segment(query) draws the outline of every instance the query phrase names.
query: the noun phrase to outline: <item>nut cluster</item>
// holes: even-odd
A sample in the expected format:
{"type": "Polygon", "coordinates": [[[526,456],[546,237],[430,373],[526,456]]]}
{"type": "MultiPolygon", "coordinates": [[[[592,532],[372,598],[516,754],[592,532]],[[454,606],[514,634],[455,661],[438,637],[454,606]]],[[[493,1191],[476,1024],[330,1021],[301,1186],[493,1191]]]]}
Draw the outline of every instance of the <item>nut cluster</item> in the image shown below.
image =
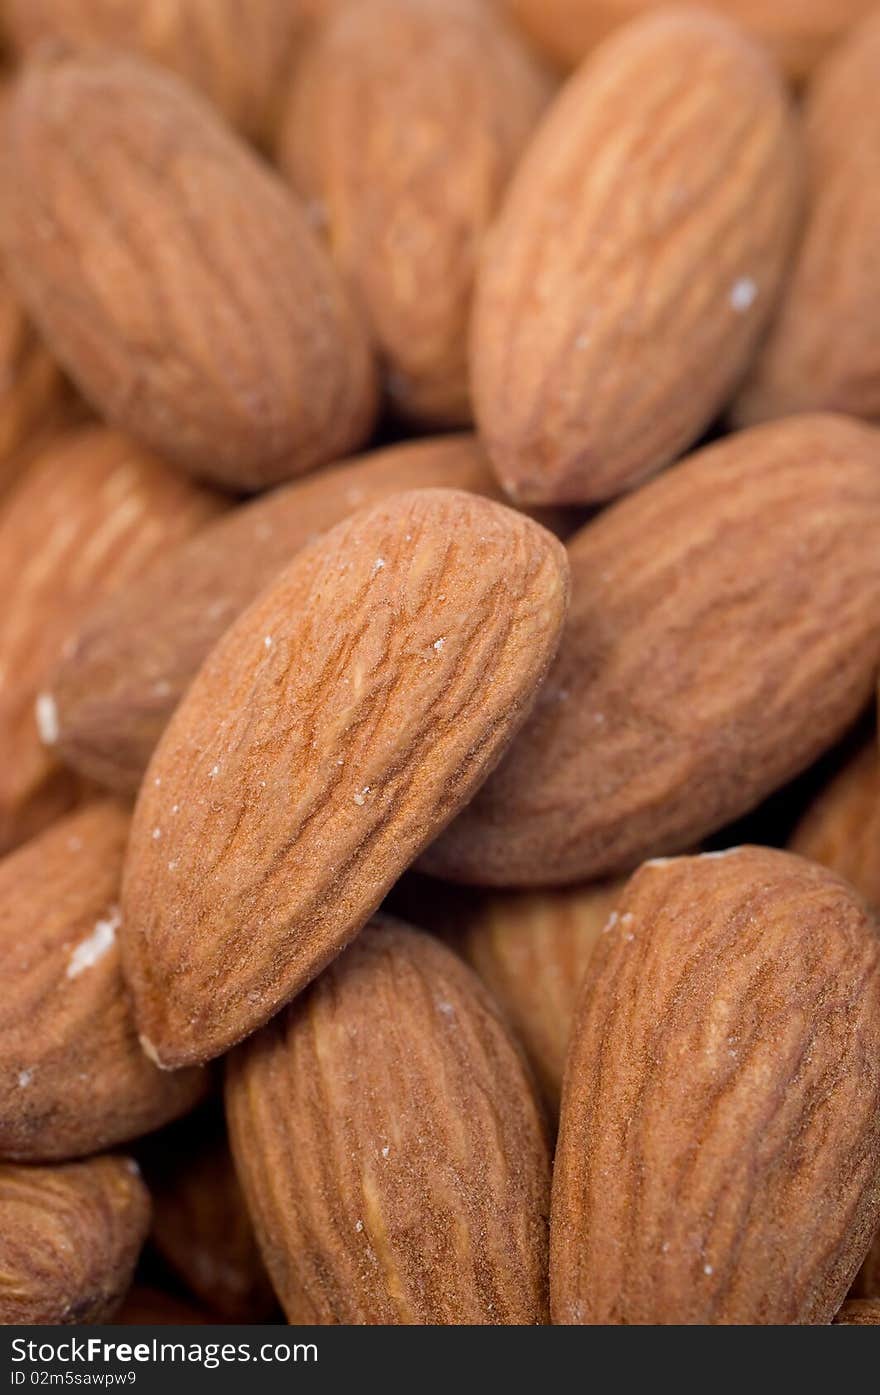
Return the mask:
{"type": "Polygon", "coordinates": [[[880,661],[880,7],[859,0],[681,6],[617,0],[0,0],[0,715],[0,1322],[476,1324],[880,1324],[880,773],[874,717],[880,661]]]}

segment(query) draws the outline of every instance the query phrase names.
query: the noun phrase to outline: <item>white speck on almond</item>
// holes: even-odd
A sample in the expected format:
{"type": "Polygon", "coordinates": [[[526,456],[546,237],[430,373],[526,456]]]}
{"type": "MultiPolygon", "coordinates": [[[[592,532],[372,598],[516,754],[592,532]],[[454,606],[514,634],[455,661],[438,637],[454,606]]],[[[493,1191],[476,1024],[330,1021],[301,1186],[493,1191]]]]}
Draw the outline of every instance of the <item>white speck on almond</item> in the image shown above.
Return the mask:
{"type": "Polygon", "coordinates": [[[93,966],[111,949],[115,942],[116,933],[121,923],[121,914],[115,906],[109,913],[107,918],[98,920],[91,934],[77,946],[70,958],[67,970],[67,977],[72,979],[93,966]]]}
{"type": "Polygon", "coordinates": [[[35,704],[35,717],[38,730],[42,743],[47,746],[51,746],[57,743],[60,732],[57,708],[54,698],[48,693],[40,693],[37,698],[35,704]]]}

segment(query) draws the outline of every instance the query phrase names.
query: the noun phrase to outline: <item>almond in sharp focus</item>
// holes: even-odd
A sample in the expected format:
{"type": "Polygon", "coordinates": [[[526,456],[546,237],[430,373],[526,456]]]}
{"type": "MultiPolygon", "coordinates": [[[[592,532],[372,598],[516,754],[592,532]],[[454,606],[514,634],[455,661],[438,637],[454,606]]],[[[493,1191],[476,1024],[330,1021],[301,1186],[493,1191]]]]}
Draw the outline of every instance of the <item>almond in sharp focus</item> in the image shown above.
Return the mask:
{"type": "Polygon", "coordinates": [[[207,0],[4,0],[4,24],[16,48],[26,55],[50,38],[78,45],[99,45],[138,52],[169,68],[200,89],[247,135],[265,139],[272,134],[302,25],[300,0],[207,0]]]}
{"type": "Polygon", "coordinates": [[[847,1325],[880,1325],[880,1300],[862,1299],[851,1299],[846,1302],[834,1319],[834,1324],[847,1325]]]}
{"type": "Polygon", "coordinates": [[[558,644],[567,602],[567,566],[563,547],[543,527],[503,506],[465,493],[437,489],[402,493],[341,523],[298,556],[216,645],[175,714],[147,771],[136,810],[124,879],[124,952],[143,1041],[169,1067],[216,1056],[269,1019],[353,938],[400,875],[473,794],[525,719],[558,644]]]}
{"type": "Polygon", "coordinates": [[[843,417],[805,415],[740,433],[699,452],[586,525],[569,544],[574,596],[565,637],[535,712],[506,760],[423,861],[434,874],[477,883],[532,886],[580,881],[635,867],[646,856],[685,849],[753,807],[829,748],[871,699],[880,656],[880,432],[843,417]]]}
{"type": "Polygon", "coordinates": [[[103,785],[125,792],[136,791],[153,751],[173,711],[215,643],[240,613],[306,544],[354,511],[410,487],[449,487],[495,496],[500,490],[474,437],[451,436],[407,443],[370,454],[293,483],[245,505],[159,559],[142,578],[102,599],[86,618],[48,685],[57,716],[57,747],[65,762],[103,785]]]}
{"type": "Polygon", "coordinates": [[[604,938],[588,973],[567,1065],[554,1179],[551,1233],[551,1298],[558,1323],[700,1323],[769,1324],[828,1323],[838,1311],[880,1220],[880,936],[861,899],[838,877],[800,858],[768,849],[747,848],[643,866],[619,900],[617,922],[604,938]]]}
{"type": "Polygon", "coordinates": [[[552,1115],[557,1116],[573,1015],[587,967],[601,932],[609,921],[624,883],[611,881],[576,889],[488,896],[476,907],[459,932],[449,934],[448,943],[468,961],[502,1007],[528,1057],[552,1115]]]}
{"type": "Polygon", "coordinates": [[[880,212],[880,194],[876,173],[880,159],[880,14],[875,12],[818,70],[809,89],[805,113],[805,131],[809,179],[809,205],[802,240],[788,278],[783,300],[734,409],[739,422],[749,423],[798,411],[836,410],[875,420],[880,419],[880,336],[877,329],[880,282],[876,235],[880,212]]]}
{"type": "Polygon", "coordinates": [[[873,907],[880,908],[880,870],[877,853],[880,842],[880,765],[875,738],[843,766],[815,798],[798,824],[789,842],[790,850],[834,870],[857,889],[873,907]]]}
{"type": "MultiPolygon", "coordinates": [[[[770,0],[701,0],[701,8],[714,10],[742,25],[772,51],[790,78],[802,79],[846,30],[874,7],[877,0],[770,0]]],[[[657,0],[502,0],[506,8],[519,21],[528,36],[560,66],[571,67],[616,28],[653,7],[657,0]]]]}
{"type": "Polygon", "coordinates": [[[207,104],[169,73],[132,57],[89,51],[78,55],[52,49],[27,64],[10,101],[0,233],[13,285],[64,368],[103,415],[183,467],[233,488],[256,489],[290,478],[353,447],[369,432],[374,412],[374,373],[367,339],[336,272],[308,226],[306,215],[284,183],[233,135],[207,104]]]}
{"type": "Polygon", "coordinates": [[[716,17],[689,8],[652,15],[612,37],[567,84],[542,121],[517,168],[485,250],[478,279],[472,339],[472,379],[477,419],[495,469],[510,495],[532,502],[586,502],[610,498],[667,464],[698,438],[737,387],[774,300],[792,237],[799,204],[799,149],[789,104],[768,57],[738,30],[716,17]]]}
{"type": "Polygon", "coordinates": [[[0,1158],[48,1161],[85,1155],[136,1138],[192,1108],[208,1086],[206,1073],[200,1071],[162,1072],[142,1053],[122,976],[118,943],[120,882],[129,818],[119,807],[108,801],[93,803],[66,818],[0,862],[0,1117],[0,1158]]]}
{"type": "Polygon", "coordinates": [[[475,271],[484,236],[522,148],[548,96],[550,85],[533,57],[485,0],[353,0],[339,7],[323,27],[298,68],[282,137],[281,160],[294,185],[319,211],[335,259],[367,315],[387,369],[387,386],[395,408],[408,417],[435,423],[466,423],[471,419],[467,356],[467,333],[475,271]]]}
{"type": "Polygon", "coordinates": [[[112,1317],[128,1289],[149,1222],[149,1199],[134,1163],[128,1159],[108,1156],[52,1167],[0,1166],[0,1323],[7,1325],[101,1323],[112,1317]]]}
{"type": "Polygon", "coordinates": [[[524,1324],[546,1322],[546,1227],[550,1163],[540,1115],[526,1070],[496,1009],[472,972],[439,942],[391,921],[373,924],[301,999],[230,1058],[226,1104],[235,1156],[267,1264],[290,1323],[524,1324]]]}
{"type": "Polygon", "coordinates": [[[219,511],[217,497],[192,485],[122,436],[100,429],[91,429],[54,439],[29,467],[0,510],[0,593],[4,601],[0,626],[0,851],[8,850],[40,830],[74,801],[78,782],[60,766],[52,747],[57,735],[57,720],[51,701],[41,700],[46,680],[96,598],[143,571],[165,548],[184,539],[219,511]]]}

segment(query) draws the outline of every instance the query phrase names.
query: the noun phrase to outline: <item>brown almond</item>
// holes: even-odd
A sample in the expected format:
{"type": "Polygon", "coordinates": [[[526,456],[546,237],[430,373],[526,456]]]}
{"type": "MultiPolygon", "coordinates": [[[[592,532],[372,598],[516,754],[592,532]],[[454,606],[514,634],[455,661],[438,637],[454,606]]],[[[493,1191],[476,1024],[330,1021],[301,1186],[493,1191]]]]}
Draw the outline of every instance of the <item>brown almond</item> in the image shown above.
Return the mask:
{"type": "MultiPolygon", "coordinates": [[[[769,0],[701,0],[701,8],[716,11],[743,26],[775,55],[789,77],[800,82],[848,29],[875,6],[877,0],[769,0]]],[[[561,68],[573,67],[614,29],[651,9],[657,0],[502,0],[505,7],[522,26],[527,36],[561,68]]]]}
{"type": "Polygon", "coordinates": [[[534,886],[583,881],[632,868],[648,855],[681,851],[750,809],[829,748],[870,700],[880,659],[880,432],[841,416],[794,417],[738,434],[695,454],[585,526],[568,545],[574,597],[565,638],[533,716],[504,763],[422,862],[437,875],[484,884],[534,886]]]}
{"type": "Polygon", "coordinates": [[[598,1324],[789,1324],[830,1322],[843,1301],[880,1220],[880,934],[861,900],[840,878],[802,859],[770,849],[746,848],[643,866],[619,900],[617,921],[603,938],[587,976],[566,1068],[551,1220],[551,1300],[554,1322],[598,1324]]]}
{"type": "Polygon", "coordinates": [[[85,620],[48,685],[57,712],[58,750],[65,762],[105,786],[124,792],[135,792],[163,729],[205,658],[227,628],[300,549],[350,513],[410,487],[451,487],[491,496],[500,492],[481,450],[472,436],[452,436],[407,443],[369,454],[295,482],[244,505],[157,560],[143,577],[101,599],[85,620]]]}
{"type": "Polygon", "coordinates": [[[302,25],[302,0],[207,0],[3,0],[4,26],[18,52],[26,55],[48,40],[64,40],[73,45],[98,45],[135,52],[169,68],[200,89],[246,135],[265,140],[272,134],[302,25]]]}
{"type": "Polygon", "coordinates": [[[141,1050],[122,976],[118,944],[120,880],[129,822],[128,814],[108,800],[87,805],[0,861],[0,979],[5,987],[0,1003],[0,1157],[23,1161],[55,1161],[88,1154],[137,1138],[192,1108],[208,1087],[205,1071],[160,1072],[141,1050]]]}
{"type": "Polygon", "coordinates": [[[880,190],[875,174],[880,160],[880,14],[875,10],[871,19],[852,34],[818,70],[809,89],[804,118],[809,181],[809,204],[799,249],[788,276],[784,297],[733,411],[739,423],[748,424],[800,411],[835,410],[874,420],[880,419],[880,337],[877,332],[876,308],[880,294],[880,276],[876,248],[876,229],[880,216],[880,190]]]}
{"type": "Polygon", "coordinates": [[[513,177],[482,259],[475,302],[472,341],[472,381],[477,421],[497,474],[510,496],[531,502],[584,503],[613,497],[669,463],[700,436],[740,382],[774,299],[791,243],[799,206],[800,164],[796,127],[780,80],[765,53],[726,21],[696,9],[671,9],[636,22],[608,40],[566,85],[538,127],[513,177]]]}
{"type": "Polygon", "coordinates": [[[552,1117],[558,1116],[563,1074],[574,1012],[585,973],[600,934],[611,919],[623,882],[609,881],[572,890],[487,896],[467,920],[463,930],[449,934],[448,943],[469,962],[505,1013],[530,1062],[552,1117]]]}
{"type": "Polygon", "coordinates": [[[856,1278],[851,1290],[851,1296],[856,1297],[880,1300],[880,1232],[878,1232],[856,1278]]]}
{"type": "Polygon", "coordinates": [[[374,370],[367,338],[335,271],[292,193],[224,124],[211,108],[172,75],[136,58],[90,51],[78,55],[54,48],[27,64],[11,100],[0,230],[12,284],[60,362],[101,414],[178,465],[234,489],[258,489],[284,480],[353,448],[370,432],[375,406],[374,370]]]}
{"type": "Polygon", "coordinates": [[[80,783],[61,767],[52,748],[57,735],[57,719],[52,703],[41,697],[48,677],[91,606],[102,595],[142,572],[165,548],[184,539],[217,514],[221,506],[217,497],[189,483],[121,435],[100,429],[89,429],[54,439],[31,465],[0,511],[0,592],[4,599],[0,629],[0,853],[38,832],[72,805],[80,783]]]}
{"type": "Polygon", "coordinates": [[[393,922],[374,923],[298,1002],[229,1059],[227,1109],[236,1161],[266,1261],[290,1323],[525,1324],[546,1322],[546,1229],[550,1157],[529,1078],[496,1008],[471,971],[437,940],[393,922]]]}
{"type": "Polygon", "coordinates": [[[162,1134],[142,1161],[153,1202],[152,1245],[168,1268],[200,1303],[224,1322],[262,1323],[273,1319],[279,1307],[262,1262],[252,1224],[233,1165],[223,1123],[204,1110],[162,1134]]]}
{"type": "Polygon", "coordinates": [[[149,1222],[149,1199],[134,1163],[129,1159],[107,1156],[51,1167],[0,1166],[0,1324],[15,1325],[99,1324],[111,1318],[127,1291],[149,1222]]]}
{"type": "Polygon", "coordinates": [[[367,316],[385,365],[387,390],[396,409],[406,417],[435,424],[465,424],[471,420],[466,340],[474,279],[482,244],[508,178],[551,90],[547,78],[526,47],[485,0],[373,0],[336,6],[298,67],[281,140],[281,162],[295,188],[309,200],[338,265],[367,316]]]}
{"type": "Polygon", "coordinates": [[[175,1295],[149,1285],[136,1283],[130,1290],[113,1320],[115,1325],[128,1326],[172,1326],[216,1324],[216,1315],[198,1308],[175,1295]]]}
{"type": "Polygon", "coordinates": [[[880,844],[880,760],[875,741],[871,741],[843,766],[815,798],[799,822],[789,842],[790,850],[827,867],[852,884],[873,907],[880,909],[880,869],[877,864],[877,849],[880,844]]]}
{"type": "Polygon", "coordinates": [[[402,872],[470,798],[524,721],[559,642],[568,597],[565,550],[544,528],[500,505],[459,491],[437,490],[401,493],[341,523],[299,555],[214,647],[167,729],[146,774],[134,818],[123,887],[124,954],[146,1048],[169,1068],[215,1056],[264,1023],[313,978],[358,932],[402,872]]]}
{"type": "Polygon", "coordinates": [[[846,1302],[833,1320],[835,1324],[844,1325],[880,1325],[880,1299],[853,1299],[846,1302]]]}

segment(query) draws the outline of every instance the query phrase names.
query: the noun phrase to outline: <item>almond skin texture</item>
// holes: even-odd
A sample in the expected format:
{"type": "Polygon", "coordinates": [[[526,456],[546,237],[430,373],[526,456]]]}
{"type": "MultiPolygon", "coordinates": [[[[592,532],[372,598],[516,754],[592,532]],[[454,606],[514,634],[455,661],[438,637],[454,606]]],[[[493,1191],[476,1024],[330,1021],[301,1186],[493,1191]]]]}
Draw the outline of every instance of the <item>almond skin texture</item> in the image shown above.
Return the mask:
{"type": "Polygon", "coordinates": [[[821,66],[809,88],[804,124],[809,176],[809,203],[802,241],[786,284],[785,296],[734,410],[736,419],[744,425],[798,411],[835,410],[880,421],[880,261],[877,254],[876,228],[880,219],[880,189],[875,175],[880,161],[880,16],[876,13],[821,66]]]}
{"type": "Polygon", "coordinates": [[[48,686],[57,709],[58,749],[65,762],[108,788],[134,793],[167,722],[210,650],[237,617],[307,543],[356,510],[411,487],[449,487],[492,496],[500,492],[481,449],[470,435],[407,443],[370,454],[282,488],[240,508],[158,560],[145,576],[102,600],[88,616],[48,686]]]}
{"type": "Polygon", "coordinates": [[[310,229],[304,212],[279,178],[231,134],[209,106],[169,73],[133,58],[96,53],[69,56],[53,50],[27,66],[11,100],[0,233],[14,286],[60,362],[101,414],[182,467],[234,489],[257,489],[282,481],[355,447],[370,431],[375,407],[374,369],[366,336],[331,263],[310,229]]]}
{"type": "Polygon", "coordinates": [[[229,1059],[226,1105],[237,1166],[273,1281],[291,1324],[530,1324],[547,1322],[546,1231],[550,1162],[540,1113],[527,1073],[495,1006],[470,970],[438,941],[388,920],[373,924],[300,1000],[229,1059]]]}
{"type": "Polygon", "coordinates": [[[4,600],[0,624],[0,852],[9,850],[37,832],[72,805],[79,784],[73,775],[60,767],[51,746],[58,732],[55,712],[44,700],[34,709],[65,646],[97,599],[142,572],[164,549],[186,538],[221,509],[217,497],[187,482],[124,437],[101,429],[92,429],[57,438],[32,462],[0,513],[0,593],[4,600]]]}
{"type": "Polygon", "coordinates": [[[815,799],[800,821],[788,843],[791,851],[830,868],[856,888],[871,906],[880,909],[880,870],[876,851],[880,843],[880,762],[875,742],[871,742],[841,769],[815,799]]]}
{"type": "Polygon", "coordinates": [[[551,1115],[558,1116],[563,1074],[573,1016],[586,970],[597,941],[613,913],[623,882],[611,881],[572,890],[487,897],[474,912],[462,933],[450,934],[448,943],[469,962],[505,1013],[530,1062],[551,1115]]]}
{"type": "Polygon", "coordinates": [[[841,1306],[880,1217],[880,936],[861,899],[840,878],[802,859],[770,849],[746,848],[643,866],[619,900],[619,917],[596,950],[578,1011],[565,1078],[551,1220],[551,1300],[554,1322],[597,1324],[828,1324],[841,1306]]]}
{"type": "Polygon", "coordinates": [[[149,1224],[149,1198],[133,1161],[109,1156],[53,1167],[0,1166],[0,1325],[93,1324],[107,1321],[119,1306],[127,1290],[149,1224]]]}
{"type": "Polygon", "coordinates": [[[788,419],[733,436],[694,455],[584,527],[568,545],[574,595],[566,634],[533,716],[509,757],[422,863],[433,874],[482,884],[536,886],[584,881],[635,867],[645,856],[684,850],[754,806],[808,765],[843,733],[870,698],[880,658],[880,432],[842,417],[819,416],[788,419]]]}
{"type": "Polygon", "coordinates": [[[153,1154],[143,1161],[153,1203],[152,1244],[170,1270],[198,1300],[223,1321],[238,1323],[262,1323],[273,1319],[279,1307],[262,1262],[252,1224],[231,1159],[224,1126],[201,1112],[156,1140],[153,1154]]]}
{"type": "Polygon", "coordinates": [[[435,424],[466,424],[471,418],[467,360],[467,333],[476,265],[485,234],[516,161],[550,93],[550,84],[530,53],[484,0],[354,0],[338,10],[317,36],[298,69],[281,143],[281,162],[295,188],[313,204],[339,266],[367,316],[385,364],[387,387],[395,409],[406,417],[435,424]]]}
{"type": "Polygon", "coordinates": [[[788,100],[766,55],[727,22],[696,10],[670,10],[635,23],[608,41],[567,84],[542,121],[519,164],[484,252],[477,288],[472,335],[472,380],[477,421],[499,479],[510,496],[531,502],[584,503],[611,498],[667,464],[697,439],[736,388],[776,295],[799,208],[799,150],[788,100]]]}
{"type": "Polygon", "coordinates": [[[525,719],[558,644],[567,602],[567,566],[563,546],[540,526],[503,506],[458,491],[422,490],[398,495],[345,521],[299,555],[216,645],[169,725],[145,777],[133,824],[123,888],[125,965],[146,1047],[166,1067],[210,1059],[263,1024],[313,978],[359,931],[402,872],[471,797],[525,719]]]}
{"type": "Polygon", "coordinates": [[[72,45],[100,45],[133,51],[172,69],[211,99],[222,112],[249,137],[267,138],[274,129],[302,21],[299,0],[3,0],[4,26],[17,50],[25,55],[47,39],[65,40],[72,45]]]}
{"type": "Polygon", "coordinates": [[[205,1071],[160,1072],[141,1050],[122,977],[118,942],[120,880],[129,821],[126,812],[108,801],[89,804],[0,861],[0,979],[5,987],[0,1003],[0,1157],[22,1161],[53,1161],[93,1153],[145,1134],[192,1108],[208,1087],[205,1071]]]}
{"type": "Polygon", "coordinates": [[[880,1325],[880,1300],[861,1300],[855,1299],[847,1301],[834,1319],[834,1323],[840,1325],[880,1325]]]}
{"type": "MultiPolygon", "coordinates": [[[[772,51],[790,78],[801,80],[846,30],[874,7],[877,0],[769,0],[701,0],[701,7],[716,11],[743,26],[772,51]]],[[[614,29],[654,7],[658,0],[501,0],[509,12],[517,19],[530,39],[562,68],[573,67],[614,29]]]]}

